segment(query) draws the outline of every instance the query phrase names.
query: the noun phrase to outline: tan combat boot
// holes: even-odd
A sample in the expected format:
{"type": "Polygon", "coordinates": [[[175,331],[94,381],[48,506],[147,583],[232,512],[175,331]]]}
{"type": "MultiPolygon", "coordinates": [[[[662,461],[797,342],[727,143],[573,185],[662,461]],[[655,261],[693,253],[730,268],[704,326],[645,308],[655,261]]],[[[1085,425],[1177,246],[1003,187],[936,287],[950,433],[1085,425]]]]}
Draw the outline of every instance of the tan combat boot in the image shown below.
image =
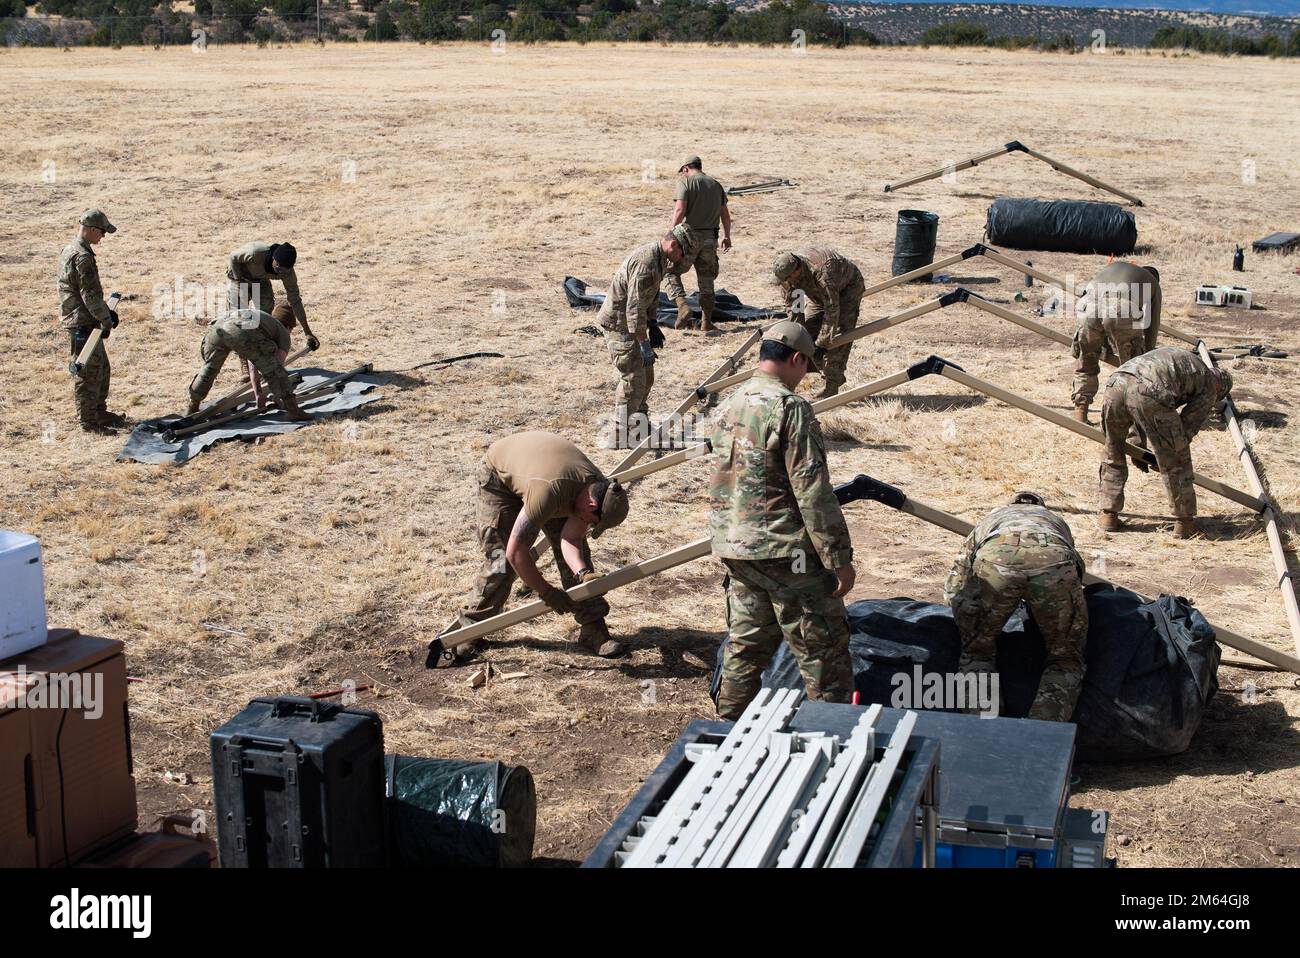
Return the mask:
{"type": "Polygon", "coordinates": [[[1117,513],[1105,510],[1101,510],[1098,515],[1098,525],[1102,532],[1117,532],[1122,530],[1123,524],[1117,513]]]}
{"type": "Polygon", "coordinates": [[[1073,412],[1073,419],[1079,423],[1088,424],[1088,416],[1089,406],[1085,405],[1075,405],[1073,412]]]}
{"type": "Polygon", "coordinates": [[[299,405],[295,396],[289,393],[279,401],[280,404],[290,421],[299,422],[309,421],[312,417],[304,411],[299,405]]]}
{"type": "Polygon", "coordinates": [[[579,636],[579,643],[585,648],[602,658],[617,658],[625,654],[625,648],[622,643],[612,639],[605,622],[602,620],[582,625],[579,636]]]}
{"type": "Polygon", "coordinates": [[[692,311],[685,296],[674,297],[677,308],[677,329],[685,329],[691,323],[692,311]]]}
{"type": "Polygon", "coordinates": [[[1194,516],[1180,516],[1175,518],[1173,529],[1173,533],[1177,539],[1187,539],[1192,538],[1198,535],[1200,531],[1194,516]]]}
{"type": "Polygon", "coordinates": [[[716,333],[716,328],[711,320],[711,310],[706,311],[702,311],[700,325],[701,330],[706,333],[716,333]]]}
{"type": "Polygon", "coordinates": [[[827,382],[822,391],[814,398],[817,400],[825,399],[837,395],[842,384],[827,382]]]}

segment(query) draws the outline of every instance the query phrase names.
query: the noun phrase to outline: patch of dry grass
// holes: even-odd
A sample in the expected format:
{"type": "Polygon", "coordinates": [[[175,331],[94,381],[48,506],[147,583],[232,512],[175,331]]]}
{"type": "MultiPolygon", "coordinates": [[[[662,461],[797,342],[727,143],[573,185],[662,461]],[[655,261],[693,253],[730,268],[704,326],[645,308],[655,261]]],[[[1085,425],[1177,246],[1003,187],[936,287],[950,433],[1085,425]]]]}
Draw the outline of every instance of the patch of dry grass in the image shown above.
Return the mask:
{"type": "MultiPolygon", "coordinates": [[[[800,189],[733,200],[736,250],[724,257],[721,284],[751,303],[772,302],[764,276],[778,250],[809,241],[834,245],[858,260],[870,280],[887,274],[896,210],[914,206],[939,212],[941,255],[979,240],[987,204],[999,194],[1105,198],[1033,161],[1013,156],[891,196],[881,184],[1017,138],[1145,198],[1138,216],[1143,258],[1161,267],[1168,322],[1225,342],[1267,340],[1295,349],[1296,260],[1248,257],[1245,277],[1228,272],[1233,245],[1295,224],[1282,218],[1299,185],[1295,72],[1284,62],[899,50],[707,50],[713,69],[701,84],[696,48],[513,47],[501,58],[478,46],[293,49],[0,51],[11,134],[1,145],[0,304],[13,322],[0,365],[0,459],[6,475],[0,525],[35,532],[46,551],[50,620],[128,641],[138,776],[147,811],[208,806],[206,735],[251,697],[369,683],[392,751],[523,762],[539,778],[539,856],[580,859],[688,720],[711,716],[707,674],[724,625],[718,566],[703,561],[631,587],[616,598],[610,626],[635,644],[630,659],[612,664],[582,654],[565,622],[547,617],[510,630],[488,653],[497,668],[529,676],[470,690],[465,670],[424,672],[423,645],[452,615],[475,571],[472,476],[489,441],[515,429],[540,426],[565,433],[610,467],[620,456],[593,448],[615,381],[601,340],[573,332],[592,318],[567,308],[558,286],[567,273],[603,286],[626,250],[663,230],[671,204],[670,172],[682,153],[699,152],[726,184],[787,175],[800,189]],[[326,422],[257,444],[223,443],[179,470],[113,462],[120,441],[76,433],[62,337],[55,328],[54,263],[80,209],[101,205],[121,229],[98,249],[105,286],[132,294],[112,341],[113,406],[139,418],[180,409],[198,361],[199,323],[151,314],[153,287],[182,280],[223,285],[225,255],[249,239],[292,239],[323,365],[403,370],[433,357],[490,349],[508,357],[402,374],[351,423],[326,422]],[[1250,284],[1264,311],[1201,311],[1186,305],[1196,284],[1236,280],[1250,284]],[[194,787],[159,786],[163,770],[195,772],[194,787]],[[68,121],[74,107],[101,120],[91,132],[68,121]],[[1242,160],[1255,161],[1257,182],[1242,182],[1242,160]],[[44,161],[55,160],[56,182],[41,181],[44,161]],[[343,161],[356,162],[356,182],[342,181],[343,161]],[[661,178],[641,179],[648,158],[661,178]]],[[[1137,589],[1188,593],[1212,619],[1283,649],[1292,648],[1259,526],[1228,501],[1201,496],[1215,541],[1177,542],[1164,529],[1167,507],[1157,479],[1135,474],[1129,490],[1136,531],[1105,537],[1094,528],[1097,446],[940,379],[927,379],[825,417],[835,477],[867,471],[971,522],[1018,488],[1036,488],[1068,516],[1088,560],[1137,589]]],[[[1080,803],[1111,809],[1123,864],[1282,863],[1297,856],[1295,737],[1300,697],[1286,676],[1269,673],[1255,705],[1228,691],[1191,753],[1155,766],[1087,769],[1080,803]]],[[[904,325],[854,347],[849,384],[870,381],[937,352],[980,376],[1063,411],[1069,404],[1070,357],[1059,348],[963,305],[904,325]]],[[[935,600],[957,543],[951,535],[877,506],[851,509],[859,557],[858,597],[904,594],[935,600]]],[[[1295,365],[1252,360],[1233,367],[1261,461],[1292,535],[1299,495],[1295,365]]],[[[641,482],[629,520],[595,546],[601,568],[651,555],[700,535],[705,468],[695,463],[641,482]]],[[[651,403],[669,410],[747,334],[731,327],[719,338],[669,333],[651,403]]],[[[1244,485],[1228,435],[1210,429],[1194,444],[1198,471],[1244,485]]],[[[937,288],[907,286],[866,302],[864,320],[919,302],[937,288]]],[[[1046,270],[1088,278],[1104,258],[1033,255],[1046,270]]],[[[980,292],[1007,301],[1018,278],[976,259],[963,272],[998,276],[980,292]]],[[[1224,685],[1240,689],[1245,675],[1225,670],[1224,685]]]]}

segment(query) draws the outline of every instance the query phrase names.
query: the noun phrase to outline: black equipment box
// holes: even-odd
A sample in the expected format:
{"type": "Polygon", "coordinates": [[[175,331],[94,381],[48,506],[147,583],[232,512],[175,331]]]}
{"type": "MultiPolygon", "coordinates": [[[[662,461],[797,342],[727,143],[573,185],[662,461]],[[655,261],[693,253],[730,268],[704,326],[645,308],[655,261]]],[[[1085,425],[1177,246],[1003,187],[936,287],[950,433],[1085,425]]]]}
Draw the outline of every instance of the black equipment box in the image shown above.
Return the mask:
{"type": "Polygon", "coordinates": [[[220,867],[377,867],[385,865],[384,792],[384,753],[381,720],[373,711],[345,708],[305,697],[257,698],[212,734],[211,742],[220,867]]]}

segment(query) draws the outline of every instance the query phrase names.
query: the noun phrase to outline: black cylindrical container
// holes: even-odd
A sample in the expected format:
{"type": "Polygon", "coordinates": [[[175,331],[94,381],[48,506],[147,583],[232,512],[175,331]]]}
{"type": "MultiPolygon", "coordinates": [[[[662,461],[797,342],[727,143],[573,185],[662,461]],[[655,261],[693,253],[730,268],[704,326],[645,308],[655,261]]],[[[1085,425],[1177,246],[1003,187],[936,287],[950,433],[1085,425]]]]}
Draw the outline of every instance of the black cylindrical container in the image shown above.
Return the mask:
{"type": "Polygon", "coordinates": [[[901,210],[898,215],[894,252],[891,275],[897,276],[933,263],[939,224],[939,215],[930,212],[917,210],[901,210]]]}

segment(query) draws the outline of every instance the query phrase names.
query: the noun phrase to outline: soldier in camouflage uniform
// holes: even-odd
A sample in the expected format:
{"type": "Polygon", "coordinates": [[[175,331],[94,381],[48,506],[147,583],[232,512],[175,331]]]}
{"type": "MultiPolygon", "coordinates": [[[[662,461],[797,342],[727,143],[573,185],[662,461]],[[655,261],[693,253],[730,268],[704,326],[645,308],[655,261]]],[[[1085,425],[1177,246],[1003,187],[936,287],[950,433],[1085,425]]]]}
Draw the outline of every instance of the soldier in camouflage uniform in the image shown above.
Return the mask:
{"type": "Polygon", "coordinates": [[[1110,378],[1103,393],[1102,426],[1105,436],[1105,451],[1100,470],[1100,528],[1110,533],[1123,527],[1118,516],[1124,505],[1124,489],[1128,473],[1124,442],[1133,428],[1139,439],[1154,455],[1175,515],[1174,534],[1181,539],[1196,535],[1196,502],[1190,444],[1217,404],[1229,393],[1233,382],[1226,370],[1206,365],[1196,353],[1181,347],[1161,347],[1125,362],[1110,378]]]}
{"type": "Polygon", "coordinates": [[[656,241],[636,248],[626,257],[613,277],[597,318],[606,340],[610,356],[620,376],[615,398],[615,421],[612,435],[603,443],[610,448],[624,448],[637,445],[628,434],[649,428],[648,396],[654,379],[653,367],[655,356],[649,337],[649,327],[656,317],[659,289],[667,268],[682,261],[683,251],[680,241],[671,233],[656,241]],[[635,424],[632,418],[639,415],[645,419],[635,424]]]}
{"type": "Polygon", "coordinates": [[[107,433],[126,423],[125,416],[107,411],[106,403],[111,377],[111,368],[104,343],[117,323],[117,315],[105,303],[93,247],[107,234],[117,232],[102,211],[93,209],[82,213],[77,237],[62,250],[59,261],[58,284],[60,299],[60,321],[62,328],[70,333],[70,349],[73,360],[79,354],[96,327],[102,330],[102,339],[80,372],[74,376],[74,392],[81,428],[85,431],[107,433]]]}
{"type": "Polygon", "coordinates": [[[296,250],[290,243],[275,243],[253,242],[239,248],[230,255],[227,272],[228,286],[228,303],[230,310],[253,309],[270,314],[276,306],[272,280],[280,281],[283,285],[286,298],[298,324],[302,327],[308,347],[314,351],[320,346],[307,321],[295,273],[296,250]]]}
{"type": "MultiPolygon", "coordinates": [[[[626,491],[620,483],[606,479],[577,446],[559,436],[541,431],[524,431],[491,444],[477,477],[477,525],[483,563],[473,593],[460,615],[460,626],[492,617],[502,611],[516,577],[521,578],[554,612],[573,615],[581,628],[578,642],[601,657],[618,657],[625,651],[622,644],[612,639],[604,622],[610,607],[602,595],[575,604],[565,590],[596,577],[586,536],[596,537],[625,520],[628,510],[626,491]],[[557,589],[542,577],[530,550],[540,531],[552,546],[562,587],[557,589]]],[[[482,641],[456,647],[456,659],[465,661],[482,641]]]]}
{"type": "Polygon", "coordinates": [[[725,565],[728,625],[717,706],[721,717],[736,720],[760,688],[761,676],[783,638],[798,661],[808,698],[847,703],[854,687],[844,600],[855,581],[849,532],[830,482],[821,430],[808,401],[793,392],[810,369],[817,371],[811,335],[799,324],[786,321],[770,327],[761,343],[757,371],[723,406],[711,444],[718,463],[710,481],[712,551],[725,565]]]}
{"type": "Polygon", "coordinates": [[[1099,363],[1102,359],[1116,366],[1155,348],[1159,328],[1162,297],[1158,271],[1153,266],[1139,267],[1129,262],[1114,262],[1104,267],[1084,289],[1076,306],[1076,329],[1072,345],[1072,354],[1076,359],[1072,392],[1075,420],[1086,424],[1088,409],[1098,390],[1099,363]]]}
{"type": "Polygon", "coordinates": [[[1028,718],[1067,722],[1073,713],[1084,679],[1088,616],[1082,582],[1084,563],[1075,548],[1071,530],[1064,520],[1043,506],[1042,498],[1033,493],[1018,493],[1011,504],[994,510],[969,533],[945,585],[945,599],[951,606],[962,644],[960,672],[996,672],[996,641],[1010,616],[1022,601],[1045,640],[1046,655],[1044,669],[1028,718]]]}
{"type": "MultiPolygon", "coordinates": [[[[289,329],[266,312],[251,309],[231,310],[210,323],[201,344],[200,353],[204,363],[189,387],[190,399],[188,414],[194,414],[208,394],[229,354],[234,351],[241,360],[250,364],[267,383],[274,398],[292,421],[307,421],[310,417],[299,407],[283,363],[290,346],[289,329]]],[[[253,385],[259,407],[265,406],[257,378],[254,374],[253,385]]]]}
{"type": "MultiPolygon", "coordinates": [[[[774,267],[775,283],[782,286],[787,307],[794,310],[796,319],[808,329],[819,349],[824,351],[830,340],[856,327],[865,286],[861,272],[851,261],[832,250],[820,247],[804,247],[778,256],[774,267]],[[802,291],[805,302],[800,315],[797,291],[802,291]]],[[[821,362],[824,372],[825,386],[818,399],[836,395],[845,381],[848,358],[852,347],[851,343],[829,351],[821,362]]]]}
{"type": "Polygon", "coordinates": [[[691,156],[681,163],[673,213],[669,226],[670,231],[679,238],[685,254],[681,264],[666,274],[665,283],[678,308],[677,328],[685,328],[690,321],[691,314],[681,276],[694,267],[696,273],[701,314],[700,328],[707,332],[714,330],[711,319],[715,305],[715,283],[719,270],[718,248],[725,252],[731,249],[731,221],[725,190],[718,181],[702,172],[702,162],[698,156],[691,156]],[[723,234],[719,240],[719,226],[723,234]]]}

